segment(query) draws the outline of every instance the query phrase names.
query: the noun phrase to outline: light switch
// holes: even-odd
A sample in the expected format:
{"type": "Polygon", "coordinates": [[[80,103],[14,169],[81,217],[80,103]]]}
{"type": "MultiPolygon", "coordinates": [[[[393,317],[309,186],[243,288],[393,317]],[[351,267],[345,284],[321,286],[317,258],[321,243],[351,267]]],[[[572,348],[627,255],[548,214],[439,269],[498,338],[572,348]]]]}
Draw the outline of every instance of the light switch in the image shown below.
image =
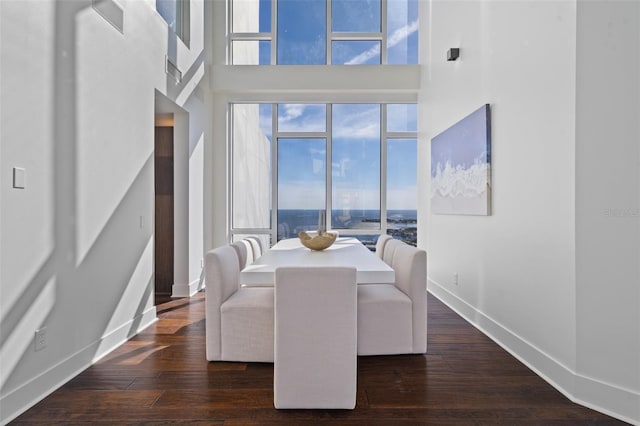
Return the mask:
{"type": "Polygon", "coordinates": [[[13,170],[13,188],[20,189],[24,189],[26,186],[26,171],[24,168],[14,167],[13,170]]]}

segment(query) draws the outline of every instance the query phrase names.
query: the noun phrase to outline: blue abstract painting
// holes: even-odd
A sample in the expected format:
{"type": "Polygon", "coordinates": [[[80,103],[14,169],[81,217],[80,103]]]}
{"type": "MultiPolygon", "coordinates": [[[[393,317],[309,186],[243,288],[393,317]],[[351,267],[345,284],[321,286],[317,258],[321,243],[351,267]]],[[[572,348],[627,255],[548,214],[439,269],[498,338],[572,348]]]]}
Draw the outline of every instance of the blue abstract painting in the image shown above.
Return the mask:
{"type": "Polygon", "coordinates": [[[491,215],[491,189],[490,174],[491,168],[490,105],[486,104],[436,136],[431,141],[431,211],[435,214],[491,215]]]}

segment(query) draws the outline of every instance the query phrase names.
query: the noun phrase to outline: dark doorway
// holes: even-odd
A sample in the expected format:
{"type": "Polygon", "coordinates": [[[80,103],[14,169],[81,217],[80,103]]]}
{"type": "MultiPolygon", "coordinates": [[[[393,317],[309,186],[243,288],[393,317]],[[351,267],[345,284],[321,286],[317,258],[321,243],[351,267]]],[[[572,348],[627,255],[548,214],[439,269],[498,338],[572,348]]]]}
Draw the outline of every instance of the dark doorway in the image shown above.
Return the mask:
{"type": "Polygon", "coordinates": [[[154,255],[155,265],[154,269],[155,277],[155,303],[159,304],[171,299],[174,276],[174,151],[174,127],[155,127],[155,152],[154,156],[155,164],[154,174],[155,178],[155,246],[154,255]]]}

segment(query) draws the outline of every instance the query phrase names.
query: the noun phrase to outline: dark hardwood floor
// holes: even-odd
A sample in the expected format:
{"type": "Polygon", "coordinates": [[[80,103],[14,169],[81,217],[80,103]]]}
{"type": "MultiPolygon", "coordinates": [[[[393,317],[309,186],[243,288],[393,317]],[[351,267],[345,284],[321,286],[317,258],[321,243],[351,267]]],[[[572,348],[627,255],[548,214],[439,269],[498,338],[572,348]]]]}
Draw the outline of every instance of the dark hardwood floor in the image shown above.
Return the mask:
{"type": "Polygon", "coordinates": [[[435,298],[429,294],[428,355],[359,357],[357,405],[355,410],[276,410],[273,406],[273,364],[252,363],[206,362],[205,355],[204,296],[202,292],[192,299],[179,299],[158,306],[159,321],[85,371],[15,420],[12,424],[161,424],[174,423],[212,425],[273,425],[296,424],[381,425],[605,425],[626,424],[592,410],[574,404],[435,298]]]}

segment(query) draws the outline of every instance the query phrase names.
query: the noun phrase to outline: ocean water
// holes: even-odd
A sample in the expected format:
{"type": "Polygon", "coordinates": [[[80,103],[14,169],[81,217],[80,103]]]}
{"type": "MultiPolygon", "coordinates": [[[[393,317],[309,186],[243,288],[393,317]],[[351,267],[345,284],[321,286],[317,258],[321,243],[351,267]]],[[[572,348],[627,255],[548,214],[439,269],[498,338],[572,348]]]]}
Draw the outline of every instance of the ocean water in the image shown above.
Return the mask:
{"type": "MultiPolygon", "coordinates": [[[[278,210],[278,240],[297,236],[300,231],[318,230],[319,210],[315,209],[301,210],[278,210]]],[[[357,229],[380,230],[380,210],[353,210],[345,214],[343,210],[333,210],[331,220],[331,228],[340,231],[340,235],[349,235],[347,229],[357,229]]],[[[417,237],[417,210],[387,210],[387,233],[410,244],[415,245],[417,237]]],[[[378,235],[358,235],[359,239],[368,246],[374,245],[378,235]]]]}

